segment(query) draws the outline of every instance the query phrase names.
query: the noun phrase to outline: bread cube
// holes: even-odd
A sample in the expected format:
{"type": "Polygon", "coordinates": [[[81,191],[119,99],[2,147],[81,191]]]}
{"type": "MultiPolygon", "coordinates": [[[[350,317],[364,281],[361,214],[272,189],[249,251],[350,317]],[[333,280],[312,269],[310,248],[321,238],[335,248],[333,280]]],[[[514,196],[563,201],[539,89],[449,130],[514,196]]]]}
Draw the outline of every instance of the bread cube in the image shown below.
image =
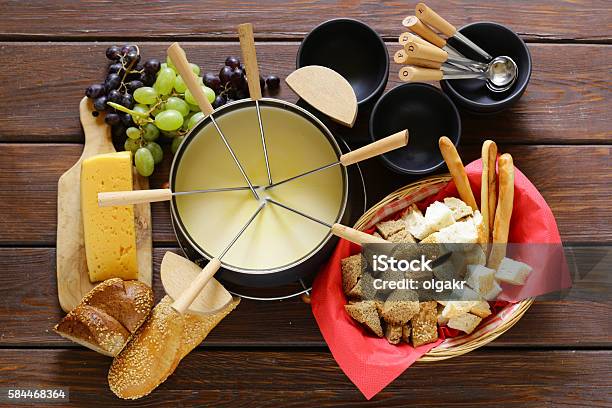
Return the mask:
{"type": "Polygon", "coordinates": [[[468,313],[449,319],[447,326],[454,329],[462,331],[467,334],[470,334],[478,325],[482,320],[480,317],[468,313]]]}
{"type": "Polygon", "coordinates": [[[447,206],[440,202],[436,201],[429,206],[426,210],[425,215],[425,222],[428,227],[431,231],[438,231],[455,223],[455,220],[452,212],[447,206]]]}
{"type": "Polygon", "coordinates": [[[467,277],[466,281],[467,285],[480,295],[484,296],[492,290],[495,279],[495,272],[494,270],[481,265],[468,265],[467,270],[468,270],[467,277]]]}
{"type": "Polygon", "coordinates": [[[522,262],[516,261],[506,257],[502,259],[502,260],[494,277],[500,281],[514,285],[524,285],[528,277],[532,270],[530,266],[522,262]]]}
{"type": "Polygon", "coordinates": [[[431,234],[426,224],[425,219],[421,211],[415,205],[411,205],[402,217],[405,224],[405,226],[408,232],[417,239],[421,240],[430,234],[431,234]]]}
{"type": "Polygon", "coordinates": [[[416,347],[436,341],[438,339],[437,322],[437,305],[435,301],[430,301],[426,302],[421,302],[419,312],[412,318],[411,323],[412,330],[411,337],[413,346],[416,347]]]}
{"type": "Polygon", "coordinates": [[[379,222],[376,226],[377,230],[384,239],[388,239],[392,235],[396,233],[405,229],[405,224],[401,219],[396,221],[387,221],[379,222]]]}
{"type": "Polygon", "coordinates": [[[455,220],[460,220],[460,219],[473,214],[473,209],[461,200],[457,198],[453,197],[448,197],[444,199],[444,203],[451,211],[455,220]]]}
{"type": "Polygon", "coordinates": [[[385,330],[385,336],[387,340],[390,344],[398,344],[402,338],[403,326],[401,325],[387,324],[385,330]]]}
{"type": "Polygon", "coordinates": [[[493,301],[497,299],[498,295],[502,292],[502,288],[501,287],[496,280],[495,282],[494,280],[493,287],[487,294],[483,296],[487,301],[493,301]]]}
{"type": "Polygon", "coordinates": [[[390,294],[384,303],[381,314],[384,320],[391,324],[400,325],[406,324],[413,316],[419,312],[420,307],[416,293],[413,291],[405,289],[397,289],[390,294]]]}
{"type": "Polygon", "coordinates": [[[375,301],[362,301],[352,304],[345,305],[345,309],[352,318],[358,322],[363,324],[379,337],[383,337],[383,332],[379,317],[376,308],[375,301]]]}
{"type": "Polygon", "coordinates": [[[478,301],[470,308],[469,312],[483,319],[487,317],[492,314],[489,304],[487,301],[478,301]]]}
{"type": "Polygon", "coordinates": [[[356,285],[358,281],[362,275],[362,258],[361,254],[355,254],[357,255],[350,256],[341,260],[342,280],[343,290],[345,294],[348,294],[356,285]]]}

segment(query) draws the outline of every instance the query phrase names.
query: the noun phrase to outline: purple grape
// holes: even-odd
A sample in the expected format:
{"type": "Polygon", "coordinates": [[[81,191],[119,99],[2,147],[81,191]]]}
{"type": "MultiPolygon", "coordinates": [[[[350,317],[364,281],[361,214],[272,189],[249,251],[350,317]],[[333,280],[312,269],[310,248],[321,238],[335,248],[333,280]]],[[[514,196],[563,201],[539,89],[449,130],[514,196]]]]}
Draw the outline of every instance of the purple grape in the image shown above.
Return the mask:
{"type": "Polygon", "coordinates": [[[231,76],[233,72],[233,69],[228,66],[224,66],[220,71],[219,76],[220,81],[222,85],[224,85],[230,81],[231,76]]]}
{"type": "Polygon", "coordinates": [[[121,119],[118,113],[107,113],[104,120],[105,120],[106,123],[112,126],[117,125],[118,125],[121,123],[121,119]]]}
{"type": "Polygon", "coordinates": [[[100,111],[105,111],[107,108],[107,97],[103,95],[95,99],[93,105],[95,110],[100,111]]]}
{"type": "Polygon", "coordinates": [[[272,91],[278,90],[280,86],[280,78],[274,75],[271,75],[266,78],[266,84],[269,90],[272,91]]]}
{"type": "Polygon", "coordinates": [[[242,89],[241,89],[236,92],[236,98],[239,99],[244,99],[249,98],[249,92],[242,89]]]}
{"type": "Polygon", "coordinates": [[[140,55],[135,51],[131,51],[125,56],[125,60],[127,64],[130,64],[139,62],[140,58],[140,55]]]}
{"type": "Polygon", "coordinates": [[[217,94],[221,86],[221,82],[218,76],[212,73],[206,73],[203,78],[204,85],[212,89],[216,92],[217,94]]]}
{"type": "Polygon", "coordinates": [[[114,61],[118,60],[119,59],[121,54],[121,50],[118,46],[114,45],[107,48],[106,52],[106,56],[109,60],[114,61]]]}
{"type": "Polygon", "coordinates": [[[119,74],[122,73],[123,69],[123,67],[121,63],[115,63],[108,66],[108,73],[115,73],[119,74]]]}
{"type": "Polygon", "coordinates": [[[140,77],[140,81],[146,86],[151,86],[155,83],[156,79],[156,78],[155,74],[149,74],[145,72],[146,73],[142,73],[140,77]]]}
{"type": "Polygon", "coordinates": [[[121,53],[122,55],[126,55],[131,52],[137,52],[137,50],[135,46],[131,45],[124,45],[121,49],[121,53]]]}
{"type": "Polygon", "coordinates": [[[95,84],[88,87],[85,92],[85,95],[90,98],[96,98],[102,95],[105,91],[105,85],[95,84]]]}
{"type": "Polygon", "coordinates": [[[130,114],[121,112],[122,113],[119,113],[121,124],[126,127],[125,128],[133,126],[134,124],[132,117],[130,114]]]}
{"type": "Polygon", "coordinates": [[[159,60],[155,59],[148,59],[144,64],[143,68],[145,73],[152,75],[156,74],[159,70],[161,66],[161,64],[159,60]]]}
{"type": "Polygon", "coordinates": [[[117,90],[112,90],[107,94],[108,100],[108,101],[120,104],[122,100],[122,94],[117,90]]]}
{"type": "Polygon", "coordinates": [[[142,82],[139,80],[133,80],[129,82],[126,85],[128,91],[133,93],[135,90],[144,86],[143,82],[142,82]]]}
{"type": "Polygon", "coordinates": [[[260,87],[262,92],[264,91],[265,87],[265,82],[264,78],[260,75],[259,77],[260,87]]]}
{"type": "Polygon", "coordinates": [[[125,134],[126,128],[122,124],[118,124],[120,125],[112,126],[112,135],[114,139],[121,139],[125,138],[125,134]]]}
{"type": "Polygon", "coordinates": [[[226,100],[224,96],[220,95],[218,95],[213,102],[212,105],[215,109],[225,104],[226,102],[226,100]]]}
{"type": "Polygon", "coordinates": [[[230,81],[232,86],[237,90],[241,88],[243,84],[244,79],[244,75],[243,71],[239,68],[235,68],[230,77],[230,81]]]}
{"type": "Polygon", "coordinates": [[[228,56],[225,61],[225,65],[232,68],[232,69],[240,67],[241,63],[239,59],[238,58],[233,56],[228,56]]]}
{"type": "Polygon", "coordinates": [[[120,104],[125,107],[129,109],[131,109],[134,105],[134,100],[132,95],[127,93],[122,96],[122,98],[120,104]]]}
{"type": "Polygon", "coordinates": [[[105,83],[107,90],[109,91],[113,89],[117,89],[120,86],[121,82],[121,78],[118,74],[114,73],[112,73],[107,76],[105,83]]]}

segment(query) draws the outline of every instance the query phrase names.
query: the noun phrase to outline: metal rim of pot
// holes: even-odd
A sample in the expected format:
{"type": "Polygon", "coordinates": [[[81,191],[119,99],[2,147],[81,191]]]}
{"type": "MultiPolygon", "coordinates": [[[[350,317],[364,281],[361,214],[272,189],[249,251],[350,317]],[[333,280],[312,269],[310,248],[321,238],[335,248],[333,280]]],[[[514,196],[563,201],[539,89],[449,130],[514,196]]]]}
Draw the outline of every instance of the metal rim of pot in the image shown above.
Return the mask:
{"type": "MultiPolygon", "coordinates": [[[[296,113],[317,127],[321,133],[325,137],[336,153],[339,158],[342,152],[334,136],[324,124],[310,112],[292,103],[274,98],[260,98],[259,102],[260,106],[270,106],[287,110],[296,113]]],[[[288,270],[307,261],[318,253],[330,240],[333,236],[330,230],[321,241],[306,255],[288,264],[268,269],[248,269],[239,267],[222,262],[222,268],[233,272],[251,275],[266,275],[288,270]]],[[[188,133],[175,154],[171,165],[169,178],[170,188],[174,190],[178,167],[182,156],[190,144],[203,128],[211,124],[211,118],[208,114],[188,133]]],[[[203,257],[208,260],[214,257],[198,244],[190,235],[180,216],[175,197],[171,201],[171,214],[175,235],[177,235],[177,227],[190,246],[194,249],[203,257]]],[[[225,105],[214,110],[212,114],[216,119],[225,113],[245,107],[255,107],[255,101],[248,99],[243,99],[225,105]]],[[[334,222],[340,222],[346,212],[348,197],[348,173],[345,167],[341,166],[343,186],[342,204],[334,222]]]]}

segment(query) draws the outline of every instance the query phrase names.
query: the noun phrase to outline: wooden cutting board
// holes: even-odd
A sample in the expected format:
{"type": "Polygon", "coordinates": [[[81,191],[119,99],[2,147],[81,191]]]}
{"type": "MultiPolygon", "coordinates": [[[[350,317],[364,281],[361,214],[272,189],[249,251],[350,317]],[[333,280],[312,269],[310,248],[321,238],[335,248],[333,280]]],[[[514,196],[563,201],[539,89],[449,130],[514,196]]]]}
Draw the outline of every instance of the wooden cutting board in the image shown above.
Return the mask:
{"type": "MultiPolygon", "coordinates": [[[[79,110],[81,123],[85,133],[85,145],[81,156],[77,162],[61,176],[58,182],[58,199],[56,265],[59,303],[65,312],[72,310],[80,301],[85,294],[95,286],[89,280],[85,251],[80,192],[80,184],[81,164],[83,160],[92,156],[103,153],[116,152],[112,143],[110,127],[104,123],[103,114],[95,118],[92,114],[93,110],[92,101],[85,97],[80,101],[79,110]]],[[[151,286],[152,282],[152,241],[150,204],[140,204],[134,206],[139,274],[139,280],[151,286]]],[[[134,168],[133,179],[133,189],[148,189],[148,179],[138,175],[134,168]]]]}

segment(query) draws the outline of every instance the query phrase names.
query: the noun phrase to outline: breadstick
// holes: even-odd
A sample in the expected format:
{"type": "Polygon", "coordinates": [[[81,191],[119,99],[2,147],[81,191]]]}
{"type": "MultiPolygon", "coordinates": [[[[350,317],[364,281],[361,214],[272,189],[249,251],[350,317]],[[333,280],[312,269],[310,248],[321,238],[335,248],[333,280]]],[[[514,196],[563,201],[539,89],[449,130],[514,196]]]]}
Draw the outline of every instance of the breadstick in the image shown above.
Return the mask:
{"type": "Polygon", "coordinates": [[[480,209],[483,220],[483,225],[487,242],[490,242],[489,238],[493,227],[493,222],[495,213],[496,197],[496,164],[497,148],[496,143],[490,140],[486,140],[483,144],[482,149],[482,166],[481,189],[481,202],[480,209]]]}
{"type": "Polygon", "coordinates": [[[508,239],[511,218],[513,209],[514,193],[514,169],[512,156],[506,153],[500,156],[498,161],[499,181],[499,194],[494,223],[493,234],[493,245],[487,266],[493,269],[497,269],[499,264],[506,254],[506,246],[508,239]]]}
{"type": "Polygon", "coordinates": [[[439,139],[439,148],[446,163],[457,188],[460,198],[474,210],[479,210],[472,191],[469,182],[464,166],[454,145],[449,138],[444,136],[439,139]]]}

